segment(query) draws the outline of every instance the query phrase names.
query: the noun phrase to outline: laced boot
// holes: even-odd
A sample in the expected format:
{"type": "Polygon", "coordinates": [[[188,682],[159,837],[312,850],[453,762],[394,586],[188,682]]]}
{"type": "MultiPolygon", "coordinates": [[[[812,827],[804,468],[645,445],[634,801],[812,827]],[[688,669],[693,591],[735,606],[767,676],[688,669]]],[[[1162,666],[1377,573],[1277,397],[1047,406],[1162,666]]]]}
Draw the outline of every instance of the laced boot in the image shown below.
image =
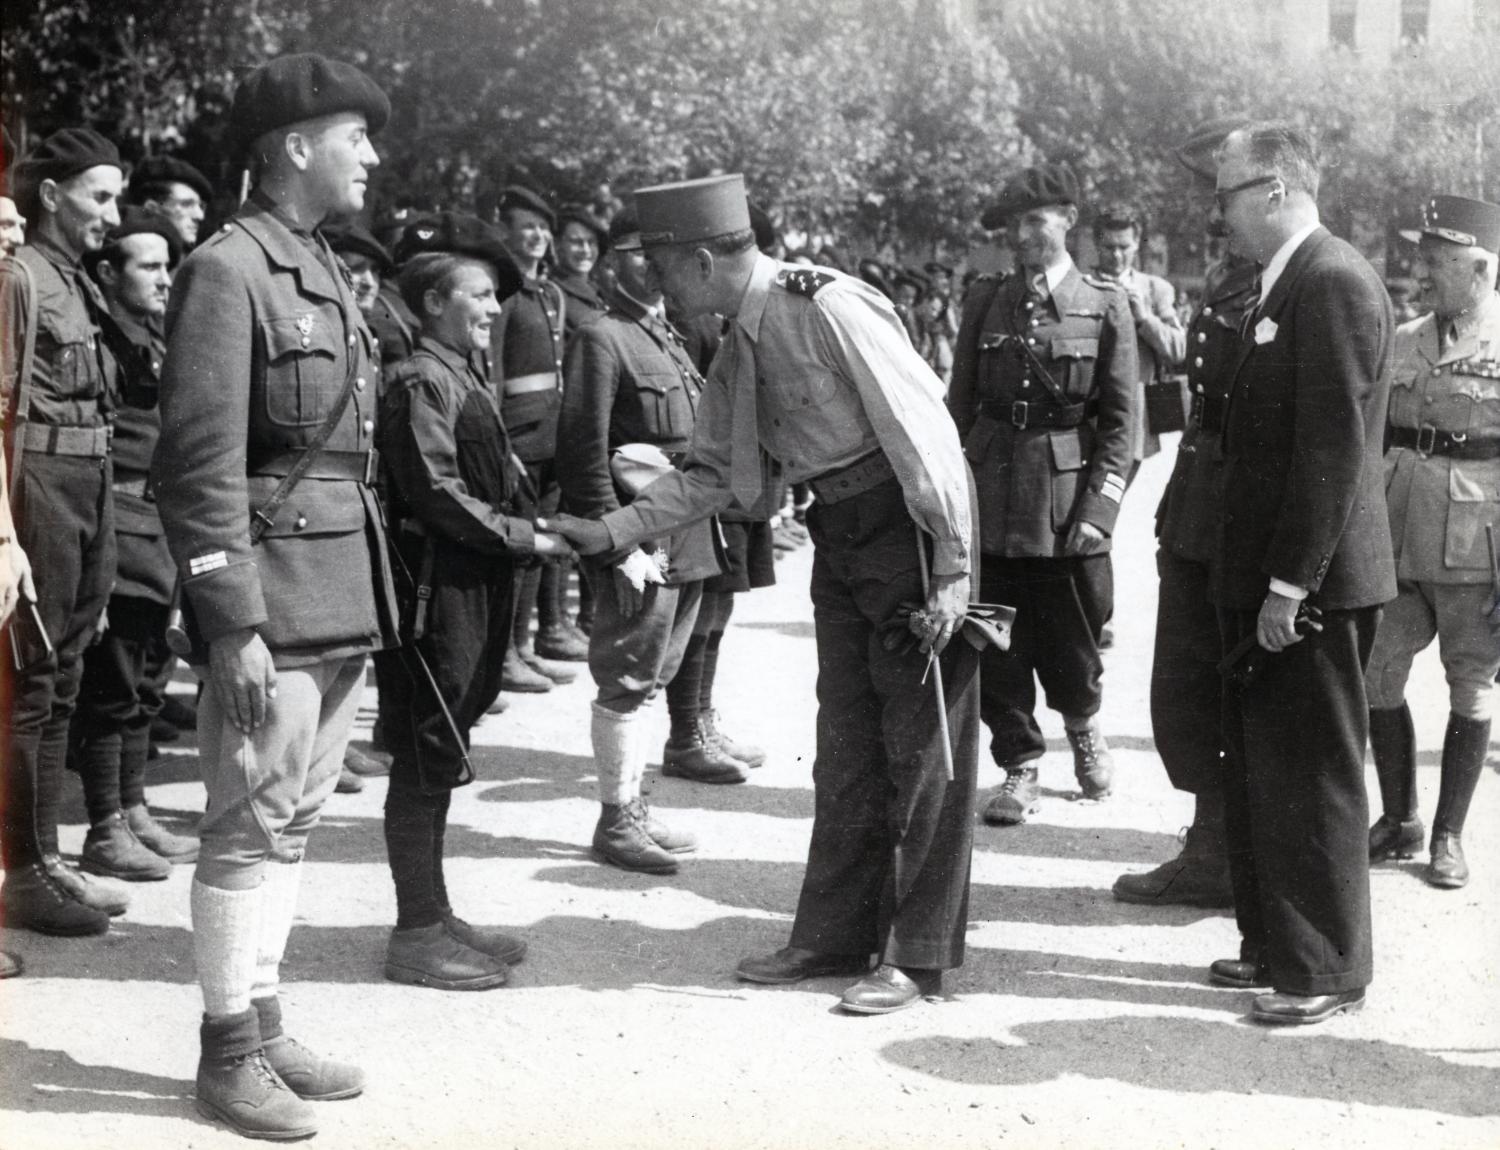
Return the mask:
{"type": "Polygon", "coordinates": [[[744,762],[732,756],[712,737],[703,716],[701,712],[688,721],[675,720],[663,751],[662,774],[710,784],[739,784],[747,781],[749,768],[744,762]]]}
{"type": "Polygon", "coordinates": [[[201,1054],[197,1072],[195,1104],[200,1113],[225,1124],[245,1138],[282,1141],[310,1137],[318,1131],[312,1108],[286,1085],[269,1063],[261,1042],[257,1010],[248,1009],[238,1014],[215,1018],[205,1016],[200,1028],[201,1054]]]}
{"type": "Polygon", "coordinates": [[[1233,906],[1233,893],[1228,858],[1222,795],[1214,792],[1197,795],[1193,823],[1183,832],[1182,849],[1178,856],[1145,873],[1121,875],[1114,883],[1112,893],[1117,900],[1135,904],[1154,905],[1183,905],[1214,908],[1233,906]]]}
{"type": "Polygon", "coordinates": [[[1461,835],[1470,803],[1486,758],[1491,724],[1489,720],[1475,720],[1450,713],[1445,735],[1442,758],[1439,800],[1434,819],[1429,863],[1423,876],[1430,885],[1444,889],[1459,889],[1469,881],[1469,870],[1462,850],[1461,835]]]}
{"type": "Polygon", "coordinates": [[[999,788],[990,798],[983,809],[982,817],[987,824],[1001,826],[1019,825],[1025,823],[1027,814],[1034,813],[1039,807],[1038,769],[1034,767],[1017,767],[1005,767],[1006,778],[999,788]]]}
{"type": "Polygon", "coordinates": [[[710,708],[702,711],[700,715],[708,735],[723,753],[753,769],[763,766],[767,757],[766,752],[758,746],[740,743],[732,739],[721,731],[718,726],[719,716],[717,710],[710,708]]]}
{"type": "Polygon", "coordinates": [[[171,863],[141,842],[132,831],[122,811],[116,811],[88,831],[80,857],[80,867],[86,872],[132,882],[157,881],[166,879],[171,872],[171,863]]]}
{"type": "Polygon", "coordinates": [[[1414,728],[1409,708],[1404,703],[1396,708],[1373,708],[1369,711],[1370,741],[1382,802],[1382,814],[1369,831],[1369,860],[1372,864],[1394,858],[1412,858],[1424,843],[1425,831],[1418,813],[1416,798],[1416,749],[1414,728]]]}
{"type": "Polygon", "coordinates": [[[452,937],[464,945],[500,961],[507,966],[514,966],[523,961],[527,952],[527,942],[496,928],[473,925],[456,915],[451,909],[444,907],[444,929],[452,937]]]}
{"type": "Polygon", "coordinates": [[[7,870],[0,891],[0,914],[7,929],[26,929],[46,934],[69,937],[103,934],[109,929],[109,917],[105,912],[83,905],[55,880],[42,863],[36,862],[7,870]]]}
{"type": "Polygon", "coordinates": [[[124,813],[128,825],[139,841],[156,854],[175,864],[186,864],[196,862],[199,852],[199,840],[193,836],[179,835],[169,830],[151,814],[145,803],[125,807],[124,813]]]}
{"type": "Polygon", "coordinates": [[[576,627],[562,621],[554,621],[539,629],[535,642],[535,652],[545,659],[578,662],[587,661],[589,643],[588,636],[576,627]]]}
{"type": "Polygon", "coordinates": [[[642,798],[636,798],[627,804],[632,813],[643,826],[648,836],[662,849],[673,854],[685,854],[696,850],[699,842],[691,832],[673,830],[655,818],[648,804],[642,798]]]}
{"type": "Polygon", "coordinates": [[[50,853],[43,856],[43,865],[49,875],[69,896],[88,908],[101,912],[111,917],[116,917],[125,913],[129,905],[129,897],[123,889],[108,883],[95,881],[63,861],[60,855],[50,853]]]}
{"type": "Polygon", "coordinates": [[[250,1000],[258,1018],[260,1036],[265,1059],[283,1083],[302,1099],[312,1101],[329,1101],[350,1098],[362,1093],[365,1083],[364,1073],[357,1067],[321,1057],[284,1033],[279,999],[274,995],[250,1000]]]}
{"type": "Polygon", "coordinates": [[[550,691],[554,685],[551,679],[530,667],[522,658],[516,647],[513,645],[507,648],[502,665],[502,690],[516,693],[544,693],[550,691]]]}
{"type": "Polygon", "coordinates": [[[1065,733],[1073,751],[1075,776],[1085,799],[1102,800],[1109,796],[1112,790],[1114,762],[1106,741],[1096,722],[1091,721],[1088,726],[1076,729],[1068,728],[1065,733]]]}
{"type": "Polygon", "coordinates": [[[631,803],[620,805],[606,803],[601,805],[601,814],[592,837],[592,852],[599,860],[626,870],[655,874],[673,874],[679,870],[678,860],[652,838],[631,803]]]}

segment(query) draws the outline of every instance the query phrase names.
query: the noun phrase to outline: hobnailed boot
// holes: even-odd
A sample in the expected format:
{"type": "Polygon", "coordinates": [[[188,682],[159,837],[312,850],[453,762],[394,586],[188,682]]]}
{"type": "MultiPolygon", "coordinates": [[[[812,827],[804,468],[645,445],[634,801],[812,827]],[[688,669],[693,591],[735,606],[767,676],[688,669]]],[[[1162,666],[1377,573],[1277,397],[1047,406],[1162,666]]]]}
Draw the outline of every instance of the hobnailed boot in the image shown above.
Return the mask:
{"type": "Polygon", "coordinates": [[[710,738],[719,749],[729,757],[740,761],[752,769],[763,767],[767,757],[766,752],[758,746],[739,743],[723,733],[718,727],[719,715],[715,709],[710,708],[701,712],[700,716],[710,738]]]}
{"type": "Polygon", "coordinates": [[[26,929],[55,936],[72,937],[102,934],[109,929],[109,916],[102,911],[85,906],[58,883],[40,862],[8,869],[0,886],[0,916],[6,929],[26,929]]]}
{"type": "Polygon", "coordinates": [[[124,890],[107,883],[94,881],[62,860],[60,855],[50,853],[43,856],[43,864],[48,874],[66,894],[84,906],[112,917],[123,915],[129,907],[129,897],[124,890]]]}
{"type": "Polygon", "coordinates": [[[591,739],[598,776],[601,813],[592,838],[592,851],[598,860],[629,870],[658,874],[674,874],[679,868],[678,860],[649,833],[639,792],[645,759],[641,747],[641,712],[619,713],[594,702],[591,706],[591,739]]]}
{"type": "Polygon", "coordinates": [[[1438,805],[1434,816],[1430,860],[1423,876],[1430,885],[1443,889],[1459,889],[1469,881],[1469,870],[1462,850],[1461,835],[1475,788],[1486,759],[1491,725],[1489,720],[1475,720],[1450,713],[1445,735],[1441,765],[1441,778],[1438,805]]]}
{"type": "Polygon", "coordinates": [[[229,1016],[204,1017],[200,1027],[201,1054],[196,1077],[196,1107],[202,1115],[223,1122],[242,1136],[255,1139],[282,1141],[309,1137],[318,1132],[313,1109],[284,1083],[269,1063],[262,1045],[257,1011],[253,1008],[229,1016]]]}
{"type": "Polygon", "coordinates": [[[1423,844],[1426,832],[1418,813],[1416,794],[1416,748],[1414,728],[1409,708],[1404,704],[1395,708],[1369,709],[1370,741],[1382,802],[1382,814],[1369,831],[1369,861],[1373,864],[1393,858],[1404,859],[1413,857],[1423,844]]]}
{"type": "Polygon", "coordinates": [[[1027,815],[1036,811],[1039,805],[1038,769],[1033,767],[1006,767],[1006,780],[987,802],[982,812],[982,819],[989,825],[1007,826],[1024,824],[1027,815]]]}
{"type": "Polygon", "coordinates": [[[177,865],[196,862],[200,850],[199,840],[193,836],[179,835],[169,830],[151,814],[145,803],[127,807],[124,812],[127,823],[139,841],[156,854],[177,865]]]}
{"type": "Polygon", "coordinates": [[[1106,741],[1096,721],[1090,721],[1086,727],[1067,728],[1065,732],[1073,752],[1075,776],[1085,799],[1102,800],[1108,797],[1112,790],[1114,762],[1106,741]]]}
{"type": "Polygon", "coordinates": [[[1233,893],[1228,858],[1222,793],[1208,792],[1196,797],[1193,823],[1185,831],[1182,849],[1178,856],[1145,873],[1121,875],[1114,883],[1112,893],[1117,900],[1135,904],[1152,905],[1182,905],[1214,908],[1233,907],[1233,893]]]}
{"type": "Polygon", "coordinates": [[[364,1073],[357,1067],[321,1057],[284,1033],[279,999],[275,995],[251,999],[259,1024],[259,1032],[265,1058],[282,1082],[301,1099],[312,1101],[329,1101],[350,1098],[362,1093],[365,1083],[364,1073]]]}
{"type": "Polygon", "coordinates": [[[712,736],[701,712],[688,721],[675,721],[663,750],[662,775],[711,784],[736,784],[748,781],[749,769],[744,762],[730,755],[712,736]]]}
{"type": "Polygon", "coordinates": [[[166,879],[171,872],[171,863],[150,849],[135,836],[122,811],[116,811],[103,821],[90,827],[80,857],[80,868],[86,872],[130,882],[158,881],[166,879]]]}
{"type": "Polygon", "coordinates": [[[514,644],[506,649],[502,668],[502,690],[519,693],[544,693],[550,691],[554,685],[551,679],[530,667],[522,658],[514,644]]]}

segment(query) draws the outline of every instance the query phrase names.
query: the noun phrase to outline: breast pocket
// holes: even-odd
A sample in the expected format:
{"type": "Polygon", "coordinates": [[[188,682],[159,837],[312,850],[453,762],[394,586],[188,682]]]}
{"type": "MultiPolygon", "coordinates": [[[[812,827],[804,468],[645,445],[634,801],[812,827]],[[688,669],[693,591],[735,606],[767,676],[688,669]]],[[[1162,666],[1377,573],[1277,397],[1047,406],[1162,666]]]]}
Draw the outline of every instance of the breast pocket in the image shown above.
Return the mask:
{"type": "Polygon", "coordinates": [[[692,434],[693,414],[682,376],[674,372],[647,372],[636,376],[635,383],[640,411],[648,432],[661,439],[682,439],[692,434]]]}
{"type": "Polygon", "coordinates": [[[810,369],[767,382],[775,393],[781,405],[790,413],[795,414],[799,409],[820,407],[833,401],[839,393],[839,383],[834,375],[825,371],[810,369]]]}
{"type": "Polygon", "coordinates": [[[1486,525],[1493,525],[1500,531],[1500,460],[1468,461],[1452,460],[1450,464],[1448,517],[1444,546],[1444,565],[1451,569],[1488,569],[1490,564],[1486,525]]]}
{"type": "Polygon", "coordinates": [[[1093,390],[1095,367],[1099,351],[1099,339],[1095,337],[1069,336],[1058,336],[1051,339],[1049,347],[1050,357],[1054,363],[1053,374],[1059,384],[1063,386],[1068,396],[1076,401],[1086,398],[1093,390]]]}
{"type": "Polygon", "coordinates": [[[93,394],[96,389],[92,386],[97,372],[93,333],[87,325],[70,321],[69,317],[51,317],[44,315],[40,323],[54,347],[48,365],[51,373],[53,393],[61,397],[71,397],[83,394],[93,394]]]}
{"type": "Polygon", "coordinates": [[[318,424],[324,418],[341,389],[343,378],[340,368],[340,337],[321,313],[306,313],[301,316],[271,319],[261,323],[267,363],[264,401],[266,417],[273,424],[298,427],[318,424]]]}
{"type": "Polygon", "coordinates": [[[1500,381],[1479,377],[1465,377],[1455,381],[1454,391],[1447,399],[1448,410],[1443,413],[1444,418],[1443,427],[1463,430],[1470,434],[1494,435],[1500,428],[1500,381]]]}

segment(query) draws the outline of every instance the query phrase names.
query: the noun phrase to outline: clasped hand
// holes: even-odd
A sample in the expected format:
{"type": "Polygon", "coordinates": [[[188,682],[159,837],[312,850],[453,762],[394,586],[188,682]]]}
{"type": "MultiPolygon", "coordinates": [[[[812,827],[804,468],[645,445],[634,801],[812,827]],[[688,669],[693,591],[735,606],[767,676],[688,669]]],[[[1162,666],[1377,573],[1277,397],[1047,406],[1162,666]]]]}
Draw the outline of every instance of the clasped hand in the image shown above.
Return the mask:
{"type": "Polygon", "coordinates": [[[567,539],[581,555],[595,555],[609,550],[614,546],[608,530],[603,523],[597,520],[582,518],[561,512],[535,522],[538,530],[553,532],[567,539]]]}

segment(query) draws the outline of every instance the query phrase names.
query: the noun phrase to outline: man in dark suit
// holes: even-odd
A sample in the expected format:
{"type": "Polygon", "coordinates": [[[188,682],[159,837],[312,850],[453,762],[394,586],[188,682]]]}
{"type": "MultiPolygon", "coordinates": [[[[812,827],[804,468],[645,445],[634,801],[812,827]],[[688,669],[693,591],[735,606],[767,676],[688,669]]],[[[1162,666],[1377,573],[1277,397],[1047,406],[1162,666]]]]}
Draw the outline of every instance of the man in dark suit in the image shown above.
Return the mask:
{"type": "Polygon", "coordinates": [[[1215,204],[1233,250],[1262,264],[1260,302],[1248,312],[1239,363],[1233,374],[1224,434],[1225,480],[1213,589],[1226,649],[1253,634],[1258,674],[1230,680],[1225,690],[1226,816],[1237,920],[1242,934],[1240,959],[1213,963],[1213,980],[1227,985],[1275,988],[1255,999],[1251,1017],[1268,1023],[1314,1023],[1362,1005],[1372,969],[1363,759],[1368,725],[1364,676],[1380,611],[1396,590],[1383,484],[1382,435],[1390,382],[1394,318],[1381,281],[1359,253],[1318,225],[1318,166],[1310,139],[1287,125],[1259,124],[1230,133],[1219,154],[1215,204]]]}

